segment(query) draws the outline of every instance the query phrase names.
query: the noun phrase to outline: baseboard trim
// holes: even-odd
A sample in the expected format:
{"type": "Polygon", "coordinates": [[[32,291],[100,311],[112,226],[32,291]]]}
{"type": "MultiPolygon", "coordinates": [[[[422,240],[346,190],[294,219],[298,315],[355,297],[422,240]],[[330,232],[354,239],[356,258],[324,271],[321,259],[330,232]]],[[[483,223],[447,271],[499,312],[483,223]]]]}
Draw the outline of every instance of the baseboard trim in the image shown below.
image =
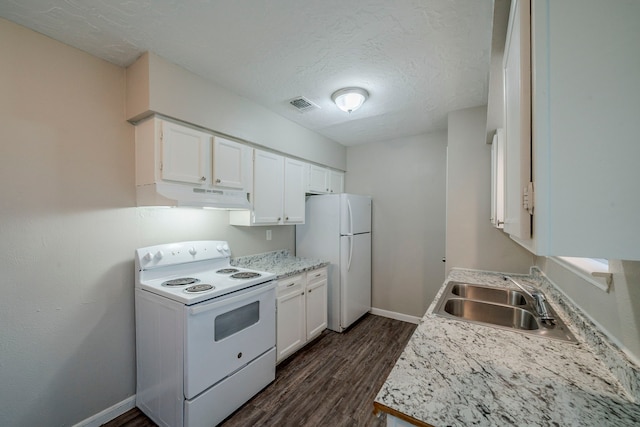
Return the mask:
{"type": "Polygon", "coordinates": [[[98,427],[110,421],[123,414],[129,410],[135,408],[135,395],[130,397],[88,418],[74,425],[73,427],[98,427]]]}
{"type": "Polygon", "coordinates": [[[370,312],[372,314],[403,321],[415,324],[419,324],[421,319],[420,317],[412,316],[401,313],[395,312],[390,311],[377,308],[372,308],[370,312]]]}

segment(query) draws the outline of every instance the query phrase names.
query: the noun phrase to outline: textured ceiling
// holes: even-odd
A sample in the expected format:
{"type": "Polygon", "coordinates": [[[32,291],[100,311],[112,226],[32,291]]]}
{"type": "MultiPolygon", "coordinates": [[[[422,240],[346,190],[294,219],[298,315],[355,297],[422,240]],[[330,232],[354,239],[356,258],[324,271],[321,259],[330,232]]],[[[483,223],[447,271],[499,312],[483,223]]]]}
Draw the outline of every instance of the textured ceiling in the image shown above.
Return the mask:
{"type": "Polygon", "coordinates": [[[121,66],[128,66],[145,51],[151,51],[289,119],[345,145],[391,140],[399,137],[446,129],[448,111],[486,104],[490,55],[492,0],[269,0],[0,0],[0,16],[121,66]],[[361,109],[348,115],[336,108],[329,97],[336,89],[357,85],[369,90],[370,98],[361,109]],[[301,114],[286,101],[303,95],[322,108],[301,114]]]}

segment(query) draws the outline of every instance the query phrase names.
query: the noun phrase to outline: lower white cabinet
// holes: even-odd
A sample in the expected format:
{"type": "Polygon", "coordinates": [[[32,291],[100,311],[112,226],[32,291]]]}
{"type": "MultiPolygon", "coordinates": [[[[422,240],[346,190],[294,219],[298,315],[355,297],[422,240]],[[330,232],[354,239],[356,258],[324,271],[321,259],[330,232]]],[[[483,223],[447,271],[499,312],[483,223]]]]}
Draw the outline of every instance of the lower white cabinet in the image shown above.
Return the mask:
{"type": "Polygon", "coordinates": [[[278,282],[276,303],[277,313],[277,337],[276,341],[277,353],[277,361],[284,359],[304,345],[306,341],[305,321],[306,317],[305,308],[305,278],[303,274],[297,276],[289,277],[278,282]]]}
{"type": "Polygon", "coordinates": [[[322,333],[327,326],[327,268],[323,267],[303,274],[285,278],[278,282],[277,293],[277,337],[276,341],[277,353],[277,363],[294,353],[308,342],[322,333]]]}
{"type": "Polygon", "coordinates": [[[319,335],[327,328],[328,320],[327,297],[327,268],[321,268],[307,273],[306,298],[306,337],[308,341],[319,335]]]}

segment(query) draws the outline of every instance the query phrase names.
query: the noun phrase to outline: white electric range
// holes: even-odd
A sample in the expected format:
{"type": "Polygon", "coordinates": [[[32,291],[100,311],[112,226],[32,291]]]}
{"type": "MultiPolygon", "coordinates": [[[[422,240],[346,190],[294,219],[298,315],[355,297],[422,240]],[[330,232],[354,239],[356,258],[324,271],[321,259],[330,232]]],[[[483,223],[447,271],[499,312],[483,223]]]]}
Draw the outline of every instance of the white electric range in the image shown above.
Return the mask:
{"type": "Polygon", "coordinates": [[[230,266],[230,248],[225,241],[190,241],[139,248],[135,255],[136,276],[135,281],[137,374],[136,405],[159,425],[170,427],[212,426],[219,423],[275,378],[275,274],[230,266]]]}

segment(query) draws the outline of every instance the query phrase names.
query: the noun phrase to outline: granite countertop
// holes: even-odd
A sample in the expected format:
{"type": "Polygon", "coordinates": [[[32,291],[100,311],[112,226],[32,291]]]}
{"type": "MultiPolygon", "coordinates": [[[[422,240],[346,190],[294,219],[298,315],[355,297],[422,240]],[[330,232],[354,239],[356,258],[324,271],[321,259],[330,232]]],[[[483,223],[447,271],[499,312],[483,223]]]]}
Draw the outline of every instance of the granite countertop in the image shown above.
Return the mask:
{"type": "Polygon", "coordinates": [[[276,274],[277,278],[279,279],[327,266],[330,263],[320,260],[310,259],[292,256],[287,249],[265,253],[234,258],[230,262],[231,265],[260,271],[264,271],[276,274]]]}
{"type": "Polygon", "coordinates": [[[479,425],[484,426],[524,425],[559,426],[640,426],[640,369],[603,334],[534,267],[529,275],[510,275],[520,282],[541,289],[556,312],[570,328],[578,340],[577,345],[436,316],[432,312],[448,281],[456,281],[516,288],[502,279],[502,274],[459,269],[452,270],[375,399],[374,407],[416,425],[451,426],[479,425]]]}

